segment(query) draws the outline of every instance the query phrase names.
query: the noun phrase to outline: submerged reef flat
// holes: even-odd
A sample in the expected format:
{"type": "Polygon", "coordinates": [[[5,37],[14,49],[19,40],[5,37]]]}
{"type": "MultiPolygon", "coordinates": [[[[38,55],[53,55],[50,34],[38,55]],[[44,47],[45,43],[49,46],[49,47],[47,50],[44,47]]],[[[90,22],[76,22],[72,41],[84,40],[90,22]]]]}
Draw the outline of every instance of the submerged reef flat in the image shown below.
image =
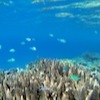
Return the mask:
{"type": "Polygon", "coordinates": [[[13,70],[6,72],[0,72],[0,100],[100,100],[100,78],[99,74],[92,74],[94,70],[98,70],[97,69],[87,70],[83,67],[88,65],[85,61],[85,65],[82,61],[81,63],[77,60],[59,59],[61,60],[55,59],[41,59],[41,60],[28,64],[27,65],[25,70],[13,70]]]}

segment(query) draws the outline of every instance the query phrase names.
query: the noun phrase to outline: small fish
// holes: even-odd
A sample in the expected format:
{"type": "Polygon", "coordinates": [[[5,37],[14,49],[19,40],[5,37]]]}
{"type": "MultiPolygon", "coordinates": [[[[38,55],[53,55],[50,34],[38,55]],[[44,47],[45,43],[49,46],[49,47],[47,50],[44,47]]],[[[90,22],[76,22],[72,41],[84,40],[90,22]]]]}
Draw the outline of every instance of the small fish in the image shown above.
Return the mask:
{"type": "Polygon", "coordinates": [[[15,48],[14,50],[13,48],[9,50],[9,52],[14,53],[15,52],[15,48]]]}
{"type": "Polygon", "coordinates": [[[2,45],[0,45],[0,51],[2,49],[2,45]]]}
{"type": "Polygon", "coordinates": [[[62,38],[58,38],[57,40],[62,43],[66,43],[66,40],[62,38]]]}
{"type": "Polygon", "coordinates": [[[41,91],[51,90],[49,88],[45,86],[41,86],[40,88],[40,92],[41,91]]]}
{"type": "Polygon", "coordinates": [[[10,6],[10,4],[6,2],[3,2],[3,5],[6,6],[10,6]]]}
{"type": "Polygon", "coordinates": [[[9,3],[11,4],[15,3],[14,2],[10,0],[9,3]]]}
{"type": "Polygon", "coordinates": [[[28,37],[27,39],[26,37],[26,41],[30,42],[31,40],[32,42],[32,39],[28,37]]]}
{"type": "Polygon", "coordinates": [[[33,51],[36,51],[38,49],[34,46],[29,48],[33,51]]]}
{"type": "Polygon", "coordinates": [[[7,60],[9,61],[7,62],[15,62],[15,58],[11,58],[7,60]]]}
{"type": "Polygon", "coordinates": [[[54,35],[53,34],[49,34],[50,37],[54,37],[54,35]]]}

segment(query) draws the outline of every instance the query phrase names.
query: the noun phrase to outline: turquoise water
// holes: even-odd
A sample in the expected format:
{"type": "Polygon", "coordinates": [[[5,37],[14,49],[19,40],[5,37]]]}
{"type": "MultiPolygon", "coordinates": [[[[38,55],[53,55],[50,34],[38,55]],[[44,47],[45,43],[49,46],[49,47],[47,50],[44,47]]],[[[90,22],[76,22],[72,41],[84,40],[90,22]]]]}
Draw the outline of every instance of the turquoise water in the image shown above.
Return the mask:
{"type": "Polygon", "coordinates": [[[99,0],[46,0],[0,0],[0,69],[6,70],[12,68],[21,67],[25,67],[26,64],[38,59],[43,58],[72,58],[77,57],[81,55],[86,52],[91,52],[100,53],[100,4],[99,0]]]}

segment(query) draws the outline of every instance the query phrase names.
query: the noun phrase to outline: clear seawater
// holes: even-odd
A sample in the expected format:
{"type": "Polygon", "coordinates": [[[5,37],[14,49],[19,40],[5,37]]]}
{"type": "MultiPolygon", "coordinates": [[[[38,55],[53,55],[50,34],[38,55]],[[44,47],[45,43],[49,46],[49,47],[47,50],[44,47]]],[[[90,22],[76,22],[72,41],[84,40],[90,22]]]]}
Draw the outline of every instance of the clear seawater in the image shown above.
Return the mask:
{"type": "Polygon", "coordinates": [[[8,69],[20,67],[24,68],[26,64],[38,59],[43,58],[50,58],[54,59],[55,58],[59,59],[68,58],[72,58],[77,57],[86,52],[91,52],[100,53],[100,0],[0,0],[0,69],[4,70],[8,70],[8,69]]]}

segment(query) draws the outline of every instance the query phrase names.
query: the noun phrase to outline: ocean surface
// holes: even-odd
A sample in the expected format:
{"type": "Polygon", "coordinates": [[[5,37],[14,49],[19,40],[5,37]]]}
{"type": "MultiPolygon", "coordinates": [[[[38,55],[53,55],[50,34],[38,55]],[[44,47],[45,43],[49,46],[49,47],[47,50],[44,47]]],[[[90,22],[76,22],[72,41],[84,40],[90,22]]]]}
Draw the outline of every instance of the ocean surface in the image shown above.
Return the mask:
{"type": "Polygon", "coordinates": [[[85,53],[86,52],[91,52],[100,53],[100,0],[0,0],[0,69],[3,70],[7,70],[13,68],[18,68],[16,67],[24,68],[26,64],[39,59],[44,58],[60,59],[67,58],[71,59],[72,58],[78,57],[85,53]]]}

